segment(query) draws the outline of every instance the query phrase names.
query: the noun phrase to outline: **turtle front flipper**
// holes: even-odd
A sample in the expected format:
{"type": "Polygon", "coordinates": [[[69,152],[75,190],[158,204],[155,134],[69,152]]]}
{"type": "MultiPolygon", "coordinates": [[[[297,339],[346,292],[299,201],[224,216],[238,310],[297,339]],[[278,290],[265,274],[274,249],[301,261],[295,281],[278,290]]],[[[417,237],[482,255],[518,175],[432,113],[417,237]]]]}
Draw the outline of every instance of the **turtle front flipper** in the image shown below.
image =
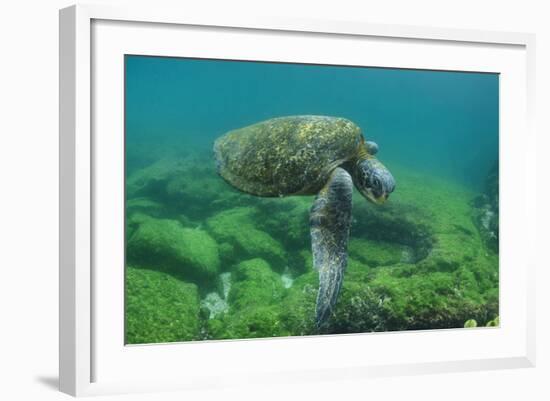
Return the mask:
{"type": "Polygon", "coordinates": [[[343,168],[336,168],[332,173],[328,181],[317,196],[310,212],[310,224],[313,259],[313,265],[319,273],[319,289],[316,304],[316,326],[319,331],[328,318],[337,300],[342,283],[345,270],[347,266],[347,248],[350,228],[351,218],[353,183],[350,175],[343,168]]]}

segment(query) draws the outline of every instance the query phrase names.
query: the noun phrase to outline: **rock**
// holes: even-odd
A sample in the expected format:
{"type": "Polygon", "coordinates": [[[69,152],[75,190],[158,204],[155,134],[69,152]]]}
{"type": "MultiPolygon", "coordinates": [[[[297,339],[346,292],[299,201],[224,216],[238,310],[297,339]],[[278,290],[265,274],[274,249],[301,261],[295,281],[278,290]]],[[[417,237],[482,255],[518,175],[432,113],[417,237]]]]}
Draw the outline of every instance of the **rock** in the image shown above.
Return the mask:
{"type": "Polygon", "coordinates": [[[282,274],[281,278],[283,286],[283,287],[287,289],[292,287],[294,280],[294,279],[288,270],[282,274]]]}
{"type": "Polygon", "coordinates": [[[161,217],[165,212],[164,206],[159,202],[158,202],[146,197],[136,198],[128,199],[126,203],[126,211],[127,215],[131,215],[137,213],[142,213],[154,217],[161,217]]]}
{"type": "Polygon", "coordinates": [[[237,197],[238,193],[227,185],[216,173],[212,160],[195,154],[188,154],[182,157],[167,157],[159,160],[154,163],[131,174],[127,181],[126,189],[128,198],[146,198],[163,204],[165,216],[170,215],[175,216],[182,212],[193,219],[203,219],[214,210],[222,210],[224,201],[237,197]]]}
{"type": "Polygon", "coordinates": [[[198,224],[185,215],[183,214],[178,214],[177,217],[177,219],[183,227],[188,227],[195,228],[199,226],[201,224],[198,224]]]}
{"type": "Polygon", "coordinates": [[[381,241],[374,241],[352,238],[349,244],[349,255],[361,262],[373,267],[380,266],[385,266],[412,260],[411,252],[407,246],[398,244],[381,241]]]}
{"type": "Polygon", "coordinates": [[[352,258],[348,258],[348,265],[339,297],[335,307],[334,312],[324,332],[336,334],[339,333],[355,333],[377,331],[382,331],[386,329],[385,322],[386,316],[380,295],[371,289],[370,284],[372,280],[373,274],[377,269],[371,269],[366,265],[352,258]]]}
{"type": "Polygon", "coordinates": [[[196,219],[204,219],[214,211],[225,210],[224,203],[238,195],[238,193],[232,189],[216,174],[213,166],[208,165],[204,166],[194,166],[185,171],[185,173],[170,177],[166,182],[165,193],[165,202],[169,204],[174,210],[182,210],[188,215],[196,219]]]}
{"type": "Polygon", "coordinates": [[[433,238],[433,229],[429,224],[430,220],[425,210],[421,210],[413,204],[390,200],[388,203],[377,208],[373,208],[361,199],[357,199],[356,208],[354,203],[353,219],[350,238],[366,240],[381,244],[375,248],[387,248],[391,246],[400,247],[407,250],[411,253],[410,260],[415,262],[424,258],[431,250],[433,238]]]}
{"type": "Polygon", "coordinates": [[[156,198],[160,195],[165,194],[167,182],[170,178],[184,174],[189,165],[184,158],[175,158],[174,157],[161,159],[150,165],[135,172],[128,177],[126,184],[126,193],[129,198],[144,197],[149,197],[156,198]]]}
{"type": "Polygon", "coordinates": [[[367,284],[353,281],[345,281],[342,290],[333,318],[329,323],[328,331],[331,333],[357,333],[379,331],[386,331],[386,327],[387,314],[384,308],[384,298],[371,289],[367,284]]]}
{"type": "Polygon", "coordinates": [[[487,312],[487,307],[483,296],[479,294],[473,298],[464,296],[465,291],[458,284],[454,273],[444,272],[420,273],[400,277],[399,270],[395,271],[391,268],[382,268],[375,271],[375,277],[370,281],[369,286],[379,298],[383,309],[385,330],[397,330],[455,328],[463,327],[465,321],[472,318],[482,321],[487,312]]]}
{"type": "Polygon", "coordinates": [[[292,287],[289,288],[286,295],[281,303],[281,321],[285,328],[293,335],[306,335],[315,334],[315,306],[319,283],[318,278],[318,272],[311,271],[295,278],[292,287]]]}
{"type": "Polygon", "coordinates": [[[136,268],[128,266],[126,270],[126,309],[125,313],[126,327],[126,344],[139,344],[198,340],[200,335],[199,312],[199,299],[197,285],[183,282],[169,275],[162,272],[136,268]]]}
{"type": "Polygon", "coordinates": [[[201,302],[201,306],[207,309],[209,313],[208,315],[208,319],[212,319],[221,314],[225,313],[229,307],[225,299],[223,299],[217,292],[213,292],[207,294],[205,298],[201,302]]]}
{"type": "Polygon", "coordinates": [[[134,264],[167,271],[179,277],[194,281],[202,281],[212,279],[218,272],[220,265],[217,243],[205,231],[198,229],[185,228],[176,220],[149,218],[141,223],[128,241],[127,247],[128,259],[134,264]]]}
{"type": "Polygon", "coordinates": [[[434,240],[432,249],[425,259],[421,260],[418,264],[420,271],[453,271],[457,269],[465,263],[475,260],[479,253],[479,243],[475,237],[457,232],[441,233],[434,234],[434,240]]]}
{"type": "Polygon", "coordinates": [[[141,212],[137,212],[133,213],[128,213],[126,216],[126,231],[125,235],[127,240],[132,237],[132,236],[140,225],[146,221],[147,221],[153,218],[148,215],[141,212]]]}
{"type": "Polygon", "coordinates": [[[291,197],[272,199],[267,199],[257,204],[261,218],[258,220],[262,229],[268,232],[283,243],[286,249],[292,251],[299,250],[310,245],[309,211],[313,203],[313,197],[306,197],[291,197]]]}
{"type": "Polygon", "coordinates": [[[219,275],[218,286],[218,291],[223,298],[223,299],[227,300],[228,298],[232,283],[232,274],[229,272],[225,272],[219,275]]]}
{"type": "Polygon", "coordinates": [[[231,308],[240,309],[262,305],[269,305],[278,304],[281,300],[285,291],[280,275],[272,271],[268,263],[261,259],[257,258],[240,262],[232,276],[232,282],[228,297],[231,308]]]}
{"type": "MultiPolygon", "coordinates": [[[[200,285],[200,339],[247,338],[316,334],[314,323],[319,274],[313,270],[308,220],[312,197],[262,198],[241,194],[228,187],[219,189],[208,157],[199,161],[183,158],[178,162],[165,160],[132,176],[127,224],[128,260],[134,265],[166,272],[185,281],[192,281],[200,285]],[[201,180],[209,184],[201,193],[201,180]]],[[[498,254],[489,250],[477,226],[484,224],[491,229],[490,221],[474,220],[472,212],[494,204],[487,189],[479,203],[470,204],[473,193],[466,188],[423,174],[395,169],[398,186],[386,204],[373,206],[355,192],[348,264],[341,292],[326,333],[348,333],[377,331],[461,328],[471,318],[480,326],[498,326],[499,301],[498,284],[498,254]]],[[[151,301],[142,300],[144,310],[156,310],[156,298],[151,296],[151,301]]]]}
{"type": "Polygon", "coordinates": [[[276,306],[257,306],[223,315],[221,318],[215,318],[208,321],[208,339],[234,339],[257,338],[287,336],[293,334],[285,329],[281,322],[280,315],[280,307],[276,306]]]}
{"type": "Polygon", "coordinates": [[[488,248],[498,254],[499,240],[499,165],[497,160],[490,169],[484,183],[483,193],[472,201],[474,208],[473,213],[476,224],[480,234],[488,248]]]}
{"type": "MultiPolygon", "coordinates": [[[[234,262],[247,258],[261,258],[267,261],[277,270],[282,271],[287,264],[287,256],[285,251],[280,243],[267,233],[258,229],[256,225],[255,216],[255,209],[247,207],[240,207],[227,210],[217,214],[207,220],[207,228],[214,238],[221,243],[227,243],[234,247],[233,258],[234,262]]],[[[227,256],[226,251],[223,256],[227,256]]]]}
{"type": "Polygon", "coordinates": [[[313,271],[312,257],[312,253],[310,249],[303,249],[296,252],[289,253],[288,260],[288,268],[293,276],[297,276],[313,271]]]}
{"type": "Polygon", "coordinates": [[[228,295],[229,311],[219,318],[213,319],[208,322],[208,338],[248,338],[269,337],[285,335],[289,335],[280,321],[281,303],[285,290],[280,276],[272,271],[268,263],[262,259],[256,258],[239,263],[232,274],[232,280],[228,295]]]}
{"type": "Polygon", "coordinates": [[[218,246],[219,253],[221,261],[222,261],[222,265],[227,266],[232,265],[234,261],[236,256],[235,251],[235,246],[228,242],[221,242],[218,246]]]}
{"type": "Polygon", "coordinates": [[[230,272],[224,272],[218,276],[216,288],[215,292],[208,293],[205,298],[201,302],[201,308],[205,309],[207,310],[206,319],[212,319],[227,312],[229,310],[228,297],[232,282],[230,272]]]}

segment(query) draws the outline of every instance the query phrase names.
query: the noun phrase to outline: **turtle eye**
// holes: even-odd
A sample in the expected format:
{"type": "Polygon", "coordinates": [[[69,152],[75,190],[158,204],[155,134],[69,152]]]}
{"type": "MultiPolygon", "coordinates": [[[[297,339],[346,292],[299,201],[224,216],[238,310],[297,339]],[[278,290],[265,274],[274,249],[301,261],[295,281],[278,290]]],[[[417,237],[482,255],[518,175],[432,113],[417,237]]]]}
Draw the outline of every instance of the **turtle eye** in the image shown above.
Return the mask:
{"type": "Polygon", "coordinates": [[[379,149],[378,144],[372,141],[366,141],[365,144],[368,151],[370,155],[376,155],[378,152],[379,149]]]}

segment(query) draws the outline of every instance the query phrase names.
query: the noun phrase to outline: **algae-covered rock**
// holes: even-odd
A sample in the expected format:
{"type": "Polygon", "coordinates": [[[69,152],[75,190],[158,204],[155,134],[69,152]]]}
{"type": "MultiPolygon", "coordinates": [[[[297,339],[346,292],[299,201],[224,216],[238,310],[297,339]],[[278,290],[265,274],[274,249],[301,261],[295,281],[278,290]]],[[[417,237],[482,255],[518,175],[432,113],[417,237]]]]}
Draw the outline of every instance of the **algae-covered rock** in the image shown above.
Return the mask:
{"type": "Polygon", "coordinates": [[[190,227],[195,228],[199,226],[199,225],[201,225],[196,223],[187,216],[184,214],[178,214],[177,217],[177,221],[184,227],[190,227]]]}
{"type": "Polygon", "coordinates": [[[382,331],[386,329],[385,323],[386,315],[383,306],[384,299],[370,287],[375,270],[356,260],[350,258],[339,298],[335,307],[333,315],[330,320],[326,331],[330,333],[353,333],[377,331],[382,331]]]}
{"type": "Polygon", "coordinates": [[[163,217],[174,216],[182,212],[191,218],[201,219],[205,218],[214,210],[222,210],[238,196],[237,192],[229,187],[224,181],[217,176],[214,166],[209,159],[199,154],[190,153],[177,157],[168,157],[158,160],[152,164],[136,171],[128,177],[126,186],[128,199],[146,199],[157,202],[163,206],[163,217]]]}
{"type": "Polygon", "coordinates": [[[475,298],[464,297],[464,292],[457,281],[455,274],[447,272],[419,273],[408,277],[401,277],[393,273],[391,269],[380,269],[369,285],[383,301],[384,312],[386,316],[386,330],[457,328],[462,327],[465,321],[472,318],[482,321],[487,314],[487,306],[482,295],[475,298]]]}
{"type": "Polygon", "coordinates": [[[478,226],[480,233],[488,247],[498,253],[499,239],[498,241],[499,236],[498,213],[491,207],[489,203],[485,203],[473,212],[474,218],[478,226]]]}
{"type": "Polygon", "coordinates": [[[262,259],[256,258],[239,263],[234,271],[232,283],[229,293],[229,301],[231,308],[238,309],[242,309],[259,305],[272,305],[280,302],[285,291],[280,275],[272,271],[268,263],[262,259]]]}
{"type": "MultiPolygon", "coordinates": [[[[128,260],[134,265],[168,272],[173,276],[198,283],[202,301],[200,338],[226,339],[318,334],[315,329],[315,305],[318,289],[318,273],[313,270],[308,219],[312,197],[258,198],[235,192],[204,165],[212,161],[206,158],[195,164],[186,155],[178,162],[165,160],[132,176],[127,216],[128,260]],[[221,270],[231,282],[230,288],[223,284],[221,270]],[[201,192],[203,180],[208,187],[201,192]]],[[[393,168],[399,187],[385,205],[370,205],[355,192],[354,199],[354,220],[350,236],[348,265],[340,295],[326,330],[327,333],[340,333],[461,327],[469,320],[475,320],[478,326],[498,326],[499,305],[498,282],[498,254],[489,252],[475,222],[476,207],[468,203],[474,193],[447,181],[438,181],[427,176],[393,168]]],[[[144,300],[142,308],[155,310],[156,297],[144,300]]]]}
{"type": "Polygon", "coordinates": [[[374,241],[362,239],[352,238],[349,244],[349,255],[366,264],[373,267],[390,265],[402,262],[409,262],[413,259],[412,252],[409,247],[399,244],[382,241],[374,241]]]}
{"type": "Polygon", "coordinates": [[[175,176],[171,176],[167,181],[165,187],[165,202],[171,205],[172,208],[179,210],[184,210],[187,215],[196,217],[205,218],[211,213],[216,210],[224,210],[222,200],[230,200],[239,195],[226,184],[226,183],[217,176],[213,166],[207,164],[203,166],[197,165],[189,167],[184,173],[175,176]]]}
{"type": "Polygon", "coordinates": [[[126,324],[126,344],[139,344],[196,340],[200,337],[199,312],[199,299],[197,285],[183,282],[169,275],[162,272],[136,268],[128,266],[126,270],[126,310],[125,314],[126,324]]]}
{"type": "Polygon", "coordinates": [[[328,329],[332,333],[357,333],[377,331],[386,331],[386,326],[387,314],[384,308],[385,298],[380,296],[374,291],[367,284],[353,281],[349,281],[344,283],[340,297],[337,304],[333,318],[328,329]]]}
{"type": "Polygon", "coordinates": [[[389,247],[401,248],[395,250],[401,259],[405,259],[409,262],[413,263],[426,257],[431,250],[433,239],[433,229],[430,225],[430,218],[427,211],[417,207],[413,204],[400,201],[398,192],[397,199],[375,208],[368,205],[361,199],[354,200],[354,214],[356,218],[352,226],[350,238],[366,240],[374,242],[374,248],[386,254],[390,251],[389,247]],[[409,255],[403,255],[404,250],[409,255]]]}
{"type": "Polygon", "coordinates": [[[146,221],[147,221],[153,218],[145,213],[139,212],[130,213],[126,214],[126,231],[125,235],[127,240],[132,237],[132,236],[140,225],[146,221]]]}
{"type": "Polygon", "coordinates": [[[298,276],[312,271],[313,267],[312,259],[313,261],[312,253],[310,249],[301,249],[301,250],[289,253],[288,258],[288,267],[290,271],[294,276],[298,276]]]}
{"type": "Polygon", "coordinates": [[[281,308],[281,301],[285,293],[285,289],[280,275],[272,271],[268,263],[261,259],[257,258],[240,262],[232,274],[231,286],[228,294],[229,310],[225,315],[208,321],[208,338],[250,338],[280,336],[290,334],[284,327],[280,320],[281,308]]]}
{"type": "Polygon", "coordinates": [[[270,198],[264,199],[256,205],[261,216],[259,223],[263,229],[281,241],[287,250],[299,250],[310,245],[309,211],[313,203],[313,197],[308,196],[292,197],[272,199],[270,198]]]}
{"type": "Polygon", "coordinates": [[[275,269],[281,270],[287,265],[287,258],[285,250],[280,243],[267,233],[257,228],[255,217],[255,209],[248,207],[240,207],[220,212],[207,220],[207,227],[212,236],[221,243],[225,242],[233,246],[236,254],[240,255],[245,258],[262,258],[269,262],[275,269]]]}
{"type": "Polygon", "coordinates": [[[318,278],[318,272],[312,271],[295,278],[292,287],[289,288],[286,295],[281,303],[281,320],[285,326],[292,335],[306,335],[315,334],[315,306],[319,283],[318,278]]]}
{"type": "Polygon", "coordinates": [[[461,234],[456,232],[451,233],[438,233],[434,235],[434,241],[432,250],[427,257],[418,263],[420,267],[419,271],[454,271],[465,263],[473,261],[478,256],[479,250],[479,243],[470,236],[461,234]]]}
{"type": "Polygon", "coordinates": [[[220,261],[216,242],[205,231],[198,229],[185,228],[176,220],[149,218],[140,224],[128,241],[127,246],[128,259],[133,263],[140,266],[146,266],[161,270],[165,270],[179,277],[191,280],[199,281],[214,278],[220,267],[220,261]]]}
{"type": "Polygon", "coordinates": [[[126,211],[127,215],[131,215],[135,213],[143,213],[155,217],[161,217],[165,211],[164,207],[161,203],[146,197],[136,198],[128,199],[126,203],[126,211]]]}
{"type": "Polygon", "coordinates": [[[168,157],[158,160],[154,163],[144,168],[138,170],[128,177],[126,184],[126,190],[127,194],[130,198],[148,196],[153,197],[159,194],[164,194],[167,183],[170,178],[184,174],[189,167],[189,163],[183,158],[168,157]]]}
{"type": "Polygon", "coordinates": [[[493,164],[487,174],[484,184],[483,193],[476,197],[472,203],[474,207],[473,216],[481,236],[489,249],[496,253],[499,249],[499,164],[497,159],[493,164]]]}
{"type": "Polygon", "coordinates": [[[269,306],[262,305],[254,307],[251,307],[224,315],[220,318],[215,318],[208,321],[208,339],[237,339],[252,338],[275,337],[293,335],[282,324],[280,316],[280,307],[273,305],[269,306]]]}
{"type": "Polygon", "coordinates": [[[231,265],[234,261],[238,259],[239,255],[237,253],[236,255],[235,246],[228,242],[221,242],[218,246],[219,253],[220,257],[221,262],[222,260],[222,265],[227,266],[231,265]]]}

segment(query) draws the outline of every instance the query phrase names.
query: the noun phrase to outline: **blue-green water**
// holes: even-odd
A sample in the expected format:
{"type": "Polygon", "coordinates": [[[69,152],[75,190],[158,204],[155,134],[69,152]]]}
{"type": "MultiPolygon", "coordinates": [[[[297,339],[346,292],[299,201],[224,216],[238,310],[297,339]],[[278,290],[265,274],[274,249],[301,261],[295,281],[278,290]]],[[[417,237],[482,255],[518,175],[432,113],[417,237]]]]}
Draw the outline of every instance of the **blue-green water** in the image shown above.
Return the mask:
{"type": "Polygon", "coordinates": [[[333,115],[350,119],[362,128],[366,137],[377,142],[381,148],[381,158],[453,178],[475,185],[482,181],[491,165],[498,157],[498,74],[447,72],[413,70],[248,62],[128,56],[126,60],[126,100],[127,142],[186,141],[192,146],[209,147],[214,139],[227,131],[273,117],[304,114],[333,115]]]}
{"type": "Polygon", "coordinates": [[[366,138],[379,144],[378,158],[391,170],[398,184],[386,205],[372,205],[355,192],[348,265],[338,302],[325,332],[336,333],[470,327],[474,318],[477,325],[498,325],[498,194],[499,76],[494,74],[291,64],[156,57],[125,56],[126,209],[126,342],[141,343],[319,334],[312,324],[319,278],[312,265],[308,218],[313,196],[270,199],[243,194],[228,185],[216,173],[212,150],[214,140],[228,131],[274,117],[293,115],[324,115],[344,117],[360,126],[366,138]]]}

